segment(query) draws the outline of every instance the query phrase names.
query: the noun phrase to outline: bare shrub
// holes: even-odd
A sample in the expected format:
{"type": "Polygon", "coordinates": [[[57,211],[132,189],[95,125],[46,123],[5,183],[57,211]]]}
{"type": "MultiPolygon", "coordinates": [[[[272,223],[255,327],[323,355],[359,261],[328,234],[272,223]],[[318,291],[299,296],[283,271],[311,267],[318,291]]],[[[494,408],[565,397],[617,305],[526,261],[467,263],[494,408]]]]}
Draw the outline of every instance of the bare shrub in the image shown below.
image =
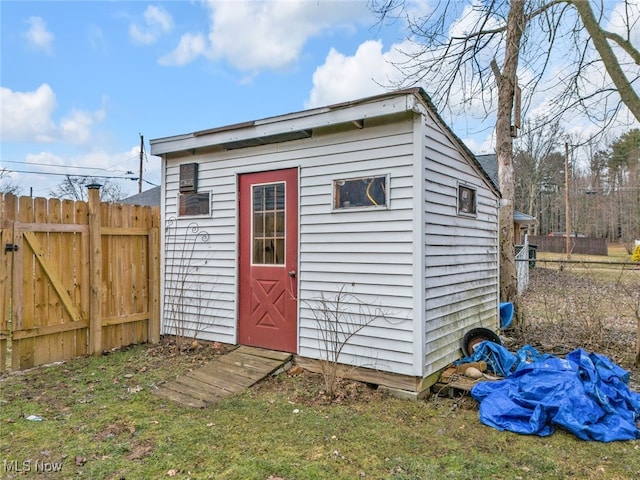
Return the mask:
{"type": "MultiPolygon", "coordinates": [[[[634,366],[640,367],[640,270],[636,269],[626,272],[629,274],[625,275],[625,268],[620,273],[616,284],[616,288],[624,293],[622,302],[626,309],[633,313],[636,321],[637,330],[636,349],[634,359],[634,366]]],[[[640,245],[636,249],[640,257],[640,245]]]]}
{"type": "Polygon", "coordinates": [[[354,294],[346,291],[346,286],[342,285],[338,291],[332,296],[323,291],[316,297],[305,301],[314,315],[319,335],[319,344],[321,359],[321,369],[327,397],[332,401],[336,393],[336,387],[339,380],[339,361],[344,349],[355,336],[374,321],[387,318],[388,312],[378,306],[367,304],[354,294]]]}
{"type": "MultiPolygon", "coordinates": [[[[604,354],[628,366],[632,364],[633,342],[638,343],[635,330],[638,323],[638,309],[640,305],[640,271],[606,269],[588,268],[580,263],[567,263],[556,269],[537,267],[531,270],[530,287],[520,298],[527,320],[526,327],[518,332],[517,343],[529,343],[548,353],[563,355],[576,348],[584,348],[604,354]]],[[[637,363],[637,345],[635,350],[637,363]]]]}

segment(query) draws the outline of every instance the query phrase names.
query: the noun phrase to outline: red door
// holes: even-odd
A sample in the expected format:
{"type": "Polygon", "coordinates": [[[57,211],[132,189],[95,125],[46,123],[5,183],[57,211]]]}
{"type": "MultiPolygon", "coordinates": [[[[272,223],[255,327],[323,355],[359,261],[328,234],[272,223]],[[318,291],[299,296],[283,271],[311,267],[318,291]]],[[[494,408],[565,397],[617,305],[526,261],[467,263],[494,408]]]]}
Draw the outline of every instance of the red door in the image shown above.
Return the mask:
{"type": "Polygon", "coordinates": [[[298,213],[298,169],[291,169],[240,175],[239,180],[240,215],[239,306],[238,336],[240,344],[297,353],[297,277],[298,213]]]}

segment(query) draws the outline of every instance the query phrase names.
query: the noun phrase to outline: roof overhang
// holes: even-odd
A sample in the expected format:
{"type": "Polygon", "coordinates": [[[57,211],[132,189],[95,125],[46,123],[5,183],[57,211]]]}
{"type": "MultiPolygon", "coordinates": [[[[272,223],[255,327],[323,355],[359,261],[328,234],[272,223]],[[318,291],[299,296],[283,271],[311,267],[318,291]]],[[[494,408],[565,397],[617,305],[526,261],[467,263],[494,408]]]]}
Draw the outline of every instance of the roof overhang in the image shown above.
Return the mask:
{"type": "Polygon", "coordinates": [[[360,99],[253,121],[244,122],[180,135],[150,140],[151,154],[161,156],[172,153],[189,152],[194,153],[199,149],[218,147],[230,150],[312,137],[315,129],[343,124],[351,124],[362,129],[366,124],[367,119],[383,117],[411,112],[429,116],[438,123],[471,164],[475,166],[498,197],[500,197],[499,188],[461,139],[451,130],[438,113],[430,98],[422,88],[416,87],[386,93],[360,99]]]}
{"type": "Polygon", "coordinates": [[[420,111],[418,89],[408,89],[349,102],[272,117],[179,135],[150,140],[151,152],[154,156],[217,146],[229,149],[234,149],[287,141],[311,137],[315,129],[343,123],[350,123],[361,129],[367,119],[386,116],[403,112],[420,111]]]}
{"type": "Polygon", "coordinates": [[[514,210],[513,217],[514,223],[516,223],[522,225],[528,225],[533,224],[536,222],[536,218],[530,215],[521,212],[515,211],[514,210]]]}

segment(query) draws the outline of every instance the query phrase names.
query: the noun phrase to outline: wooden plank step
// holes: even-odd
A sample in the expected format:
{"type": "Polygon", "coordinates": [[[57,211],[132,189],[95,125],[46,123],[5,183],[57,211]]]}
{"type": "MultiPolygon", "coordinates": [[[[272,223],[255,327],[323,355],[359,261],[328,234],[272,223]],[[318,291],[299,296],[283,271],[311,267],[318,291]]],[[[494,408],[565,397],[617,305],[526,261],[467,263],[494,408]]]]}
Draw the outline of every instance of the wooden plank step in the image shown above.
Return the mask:
{"type": "Polygon", "coordinates": [[[201,368],[199,371],[205,372],[209,375],[214,376],[219,373],[224,374],[232,374],[240,377],[239,382],[243,379],[253,380],[256,376],[263,376],[268,372],[263,368],[257,368],[247,365],[243,365],[236,361],[230,360],[220,361],[214,362],[208,366],[201,368]]]}
{"type": "Polygon", "coordinates": [[[206,372],[200,371],[198,372],[193,372],[192,378],[198,381],[212,385],[227,391],[230,393],[236,393],[244,389],[249,387],[255,383],[255,379],[245,379],[232,376],[222,372],[218,372],[214,375],[210,375],[206,372]]]}
{"type": "Polygon", "coordinates": [[[219,363],[215,368],[201,368],[195,372],[199,374],[214,378],[219,376],[233,378],[235,379],[235,383],[247,387],[253,384],[255,381],[256,376],[264,376],[264,373],[249,370],[230,364],[219,363]]]}
{"type": "Polygon", "coordinates": [[[276,363],[281,364],[285,362],[285,360],[281,360],[262,357],[250,354],[237,351],[234,351],[232,355],[225,355],[218,358],[221,360],[225,360],[240,361],[245,362],[251,365],[271,364],[276,363]]]}
{"type": "Polygon", "coordinates": [[[172,381],[162,385],[154,391],[157,395],[187,406],[202,408],[215,402],[222,398],[231,396],[240,393],[280,368],[293,358],[292,354],[242,346],[217,358],[208,364],[179,376],[172,381]]]}
{"type": "Polygon", "coordinates": [[[258,373],[269,373],[284,363],[283,361],[259,357],[235,351],[230,354],[218,358],[220,363],[232,364],[249,370],[255,371],[258,373]]]}
{"type": "Polygon", "coordinates": [[[293,356],[293,354],[285,352],[269,350],[248,346],[241,346],[234,351],[241,353],[243,353],[265,358],[276,360],[283,362],[290,360],[293,356]]]}
{"type": "Polygon", "coordinates": [[[152,391],[154,394],[176,403],[187,406],[197,408],[203,408],[207,406],[207,403],[199,399],[190,396],[178,391],[171,389],[168,384],[166,384],[152,391]]]}
{"type": "Polygon", "coordinates": [[[209,384],[187,376],[183,376],[176,378],[172,385],[176,389],[180,388],[185,390],[188,395],[207,401],[225,397],[229,394],[229,392],[217,386],[209,384]]]}

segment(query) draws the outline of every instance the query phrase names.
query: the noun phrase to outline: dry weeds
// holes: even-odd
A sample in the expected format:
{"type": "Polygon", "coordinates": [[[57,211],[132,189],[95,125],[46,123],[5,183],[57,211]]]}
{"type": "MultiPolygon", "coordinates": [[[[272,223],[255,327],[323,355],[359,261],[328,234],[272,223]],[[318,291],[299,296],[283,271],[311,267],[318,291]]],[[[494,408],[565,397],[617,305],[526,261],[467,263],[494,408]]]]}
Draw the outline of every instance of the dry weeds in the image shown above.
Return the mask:
{"type": "Polygon", "coordinates": [[[529,287],[522,296],[520,306],[524,319],[524,325],[520,331],[510,331],[504,345],[514,350],[527,343],[546,353],[563,356],[577,348],[605,355],[631,373],[630,386],[636,391],[640,389],[640,369],[633,366],[637,339],[637,322],[634,311],[640,289],[640,270],[625,272],[625,278],[621,280],[619,273],[611,272],[608,276],[598,272],[572,271],[568,269],[546,268],[537,267],[530,270],[530,280],[529,287]]]}

